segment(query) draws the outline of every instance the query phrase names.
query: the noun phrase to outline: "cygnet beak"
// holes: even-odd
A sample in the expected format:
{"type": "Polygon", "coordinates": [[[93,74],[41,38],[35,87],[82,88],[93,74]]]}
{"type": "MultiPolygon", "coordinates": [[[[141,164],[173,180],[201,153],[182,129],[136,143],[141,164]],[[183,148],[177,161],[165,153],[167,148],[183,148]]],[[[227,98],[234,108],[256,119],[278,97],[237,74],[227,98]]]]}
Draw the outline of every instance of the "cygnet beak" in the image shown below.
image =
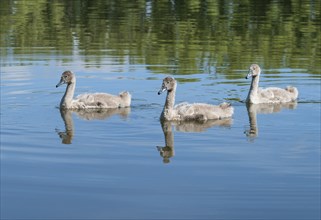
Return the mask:
{"type": "Polygon", "coordinates": [[[166,90],[165,86],[164,88],[162,88],[158,91],[158,95],[159,95],[165,91],[166,91],[166,90]]]}
{"type": "Polygon", "coordinates": [[[252,70],[250,70],[245,78],[246,79],[248,79],[252,77],[253,75],[252,70]]]}
{"type": "Polygon", "coordinates": [[[57,88],[63,84],[65,84],[65,82],[62,77],[60,81],[56,86],[56,88],[57,88]]]}

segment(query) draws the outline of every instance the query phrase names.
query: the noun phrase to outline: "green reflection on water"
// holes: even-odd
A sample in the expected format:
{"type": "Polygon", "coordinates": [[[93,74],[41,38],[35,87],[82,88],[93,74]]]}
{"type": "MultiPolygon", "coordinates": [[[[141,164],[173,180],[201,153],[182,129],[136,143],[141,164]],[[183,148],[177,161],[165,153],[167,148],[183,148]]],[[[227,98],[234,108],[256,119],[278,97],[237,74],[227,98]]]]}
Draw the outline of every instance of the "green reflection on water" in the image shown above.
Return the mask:
{"type": "Polygon", "coordinates": [[[183,74],[208,73],[210,66],[225,67],[217,70],[228,78],[239,78],[229,71],[248,68],[251,63],[258,63],[267,68],[276,68],[289,67],[295,69],[304,69],[310,73],[321,74],[321,45],[320,0],[312,1],[209,1],[194,0],[186,1],[127,1],[123,0],[105,1],[101,0],[93,1],[83,0],[75,1],[25,0],[11,1],[0,1],[1,43],[1,57],[30,54],[59,55],[64,62],[73,62],[75,50],[84,62],[99,66],[105,57],[111,57],[113,61],[122,64],[146,64],[152,72],[183,74]]]}

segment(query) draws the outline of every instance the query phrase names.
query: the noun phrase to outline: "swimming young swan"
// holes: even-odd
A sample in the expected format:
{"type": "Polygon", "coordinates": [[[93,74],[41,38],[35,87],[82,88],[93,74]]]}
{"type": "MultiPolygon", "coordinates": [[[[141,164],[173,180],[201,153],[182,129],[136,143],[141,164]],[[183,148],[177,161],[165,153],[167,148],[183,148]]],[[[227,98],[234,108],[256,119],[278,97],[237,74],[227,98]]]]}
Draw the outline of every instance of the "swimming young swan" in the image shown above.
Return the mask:
{"type": "Polygon", "coordinates": [[[131,95],[127,91],[121,92],[118,96],[105,93],[82,94],[73,99],[76,83],[76,78],[74,74],[70,71],[66,71],[62,73],[60,81],[56,86],[56,88],[63,84],[67,84],[66,90],[64,95],[61,100],[60,105],[60,109],[87,109],[108,108],[112,108],[129,107],[131,103],[131,95]]]}
{"type": "Polygon", "coordinates": [[[260,67],[256,64],[252,64],[250,67],[249,72],[246,77],[246,79],[252,77],[252,81],[250,89],[247,97],[246,102],[254,104],[263,103],[281,103],[292,102],[296,100],[298,96],[298,92],[297,88],[290,86],[288,86],[284,89],[273,87],[262,89],[258,87],[259,82],[259,78],[261,71],[260,67]]]}
{"type": "Polygon", "coordinates": [[[159,95],[163,92],[167,90],[167,94],[165,104],[162,112],[160,118],[161,120],[176,121],[189,121],[187,120],[196,121],[204,121],[214,119],[218,119],[227,118],[232,116],[234,111],[233,107],[228,103],[223,103],[218,106],[202,103],[196,103],[192,104],[186,103],[182,103],[174,106],[175,102],[175,95],[177,84],[176,80],[172,77],[169,76],[163,79],[162,86],[158,93],[159,95]]]}

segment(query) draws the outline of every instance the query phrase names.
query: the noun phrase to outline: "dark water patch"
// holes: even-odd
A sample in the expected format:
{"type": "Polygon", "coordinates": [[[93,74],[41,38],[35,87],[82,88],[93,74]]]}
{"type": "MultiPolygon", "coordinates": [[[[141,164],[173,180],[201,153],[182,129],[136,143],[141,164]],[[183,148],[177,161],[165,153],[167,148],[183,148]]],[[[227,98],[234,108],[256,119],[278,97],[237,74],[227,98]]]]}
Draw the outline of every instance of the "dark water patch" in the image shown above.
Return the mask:
{"type": "Polygon", "coordinates": [[[321,102],[321,100],[300,100],[299,98],[298,103],[305,104],[320,104],[321,102]]]}

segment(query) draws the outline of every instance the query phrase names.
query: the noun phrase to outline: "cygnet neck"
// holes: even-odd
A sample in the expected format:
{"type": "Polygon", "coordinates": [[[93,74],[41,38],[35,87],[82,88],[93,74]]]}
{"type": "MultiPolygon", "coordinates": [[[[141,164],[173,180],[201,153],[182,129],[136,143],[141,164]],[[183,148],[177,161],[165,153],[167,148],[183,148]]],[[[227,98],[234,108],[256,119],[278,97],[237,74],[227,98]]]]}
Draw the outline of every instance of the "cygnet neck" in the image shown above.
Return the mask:
{"type": "Polygon", "coordinates": [[[247,101],[249,101],[255,97],[256,97],[258,93],[259,83],[259,75],[255,75],[257,76],[253,76],[252,79],[250,89],[248,94],[247,101]]]}
{"type": "Polygon", "coordinates": [[[172,110],[174,107],[175,101],[176,85],[171,89],[172,90],[167,91],[166,102],[165,100],[164,110],[172,110]]]}
{"type": "Polygon", "coordinates": [[[76,84],[76,83],[75,79],[74,82],[68,83],[66,88],[65,93],[61,100],[60,107],[65,108],[71,108],[73,98],[76,84]]]}

